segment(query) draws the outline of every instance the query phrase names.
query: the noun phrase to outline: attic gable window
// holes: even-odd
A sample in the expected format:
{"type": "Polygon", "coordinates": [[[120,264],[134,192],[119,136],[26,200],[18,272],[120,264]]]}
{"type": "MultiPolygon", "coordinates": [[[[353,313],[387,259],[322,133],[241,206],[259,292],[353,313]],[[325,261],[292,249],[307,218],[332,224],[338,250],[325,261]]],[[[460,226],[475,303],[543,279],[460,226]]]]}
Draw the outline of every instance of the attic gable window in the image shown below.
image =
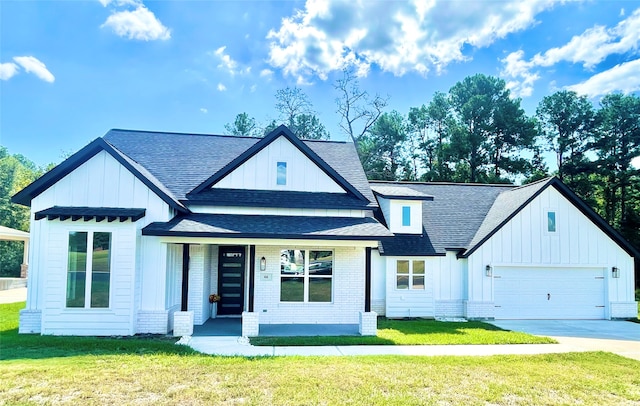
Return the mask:
{"type": "Polygon", "coordinates": [[[548,211],[547,214],[547,231],[550,232],[556,232],[556,213],[553,211],[548,211]]]}
{"type": "Polygon", "coordinates": [[[278,161],[277,164],[277,182],[276,180],[277,185],[286,185],[287,183],[287,164],[286,162],[278,161]]]}
{"type": "Polygon", "coordinates": [[[403,206],[402,209],[402,226],[405,227],[411,226],[411,207],[409,206],[403,206]]]}

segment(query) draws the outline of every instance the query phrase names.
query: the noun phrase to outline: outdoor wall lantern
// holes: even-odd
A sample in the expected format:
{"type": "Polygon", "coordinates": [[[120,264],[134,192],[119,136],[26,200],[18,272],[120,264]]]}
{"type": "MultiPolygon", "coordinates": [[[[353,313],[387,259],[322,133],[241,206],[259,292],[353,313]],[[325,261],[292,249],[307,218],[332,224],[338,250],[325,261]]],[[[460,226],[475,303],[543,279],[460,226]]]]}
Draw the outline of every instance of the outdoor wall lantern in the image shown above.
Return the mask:
{"type": "Polygon", "coordinates": [[[615,267],[612,267],[612,278],[618,278],[620,277],[620,273],[619,268],[615,267]]]}
{"type": "Polygon", "coordinates": [[[492,267],[490,265],[486,265],[485,270],[485,274],[487,277],[491,277],[492,275],[492,267]]]}
{"type": "Polygon", "coordinates": [[[260,260],[260,271],[265,271],[266,269],[266,259],[263,255],[260,260]]]}

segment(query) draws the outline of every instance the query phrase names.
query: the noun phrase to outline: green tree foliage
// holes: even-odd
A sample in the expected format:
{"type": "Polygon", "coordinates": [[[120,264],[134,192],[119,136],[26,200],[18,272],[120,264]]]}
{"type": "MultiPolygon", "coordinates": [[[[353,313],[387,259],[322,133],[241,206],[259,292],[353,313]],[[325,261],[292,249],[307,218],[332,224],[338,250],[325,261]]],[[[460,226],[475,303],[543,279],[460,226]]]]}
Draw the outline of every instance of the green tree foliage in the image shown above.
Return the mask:
{"type": "Polygon", "coordinates": [[[640,187],[640,171],[630,166],[633,158],[640,155],[640,98],[630,95],[612,94],[604,97],[601,102],[601,107],[597,113],[597,125],[592,146],[597,154],[597,172],[600,176],[600,188],[603,216],[610,223],[619,228],[624,235],[631,236],[637,233],[639,223],[640,213],[637,209],[640,204],[637,191],[640,187]]]}
{"type": "Polygon", "coordinates": [[[411,145],[412,156],[420,156],[426,173],[421,176],[421,180],[449,180],[453,176],[449,166],[450,150],[448,141],[454,125],[450,103],[447,94],[440,92],[436,92],[428,106],[411,107],[408,116],[410,138],[417,138],[419,141],[417,146],[411,145]]]}
{"type": "Polygon", "coordinates": [[[259,133],[257,131],[256,120],[252,117],[250,117],[247,113],[243,112],[238,114],[235,119],[233,123],[227,123],[224,127],[227,133],[227,134],[237,136],[255,136],[259,133]]]}
{"type": "MultiPolygon", "coordinates": [[[[29,231],[29,208],[11,203],[10,197],[39,177],[43,172],[32,162],[20,154],[10,155],[6,147],[0,146],[0,225],[24,231],[29,231]]],[[[23,242],[0,241],[0,276],[19,276],[23,255],[23,242]]]]}
{"type": "Polygon", "coordinates": [[[389,113],[383,113],[369,130],[360,140],[361,160],[366,174],[369,179],[384,180],[395,180],[404,177],[402,171],[406,165],[406,160],[402,153],[403,144],[407,138],[407,127],[404,117],[395,110],[389,113]]]}
{"type": "Polygon", "coordinates": [[[478,74],[466,78],[452,87],[449,94],[456,121],[452,129],[451,143],[452,155],[468,167],[468,173],[460,180],[472,182],[501,182],[529,172],[528,161],[520,156],[523,151],[534,149],[536,134],[534,122],[526,116],[521,108],[519,99],[512,99],[504,81],[495,77],[478,74]]]}

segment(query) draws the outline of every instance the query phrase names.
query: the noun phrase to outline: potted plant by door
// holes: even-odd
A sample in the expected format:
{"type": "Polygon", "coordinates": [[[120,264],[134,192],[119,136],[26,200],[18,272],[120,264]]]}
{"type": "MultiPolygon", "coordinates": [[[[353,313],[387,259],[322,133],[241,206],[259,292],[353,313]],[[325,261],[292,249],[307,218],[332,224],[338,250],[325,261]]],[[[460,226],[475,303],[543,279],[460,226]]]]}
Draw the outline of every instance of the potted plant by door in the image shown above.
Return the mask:
{"type": "Polygon", "coordinates": [[[219,302],[221,298],[219,294],[213,293],[214,294],[209,295],[209,301],[211,304],[211,318],[215,318],[217,314],[217,302],[219,302]]]}

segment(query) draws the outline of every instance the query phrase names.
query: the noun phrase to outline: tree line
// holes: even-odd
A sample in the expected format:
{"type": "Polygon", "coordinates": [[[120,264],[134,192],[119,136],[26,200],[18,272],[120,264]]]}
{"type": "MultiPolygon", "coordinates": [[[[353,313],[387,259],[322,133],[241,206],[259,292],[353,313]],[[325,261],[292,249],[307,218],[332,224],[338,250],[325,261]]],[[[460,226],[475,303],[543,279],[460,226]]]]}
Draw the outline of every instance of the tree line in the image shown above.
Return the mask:
{"type": "MultiPolygon", "coordinates": [[[[340,118],[340,128],[355,144],[367,177],[372,180],[429,181],[487,183],[528,183],[553,175],[557,176],[636,246],[640,248],[640,171],[631,165],[632,158],[640,156],[640,98],[634,95],[612,94],[604,96],[596,106],[587,98],[568,90],[561,90],[541,99],[534,115],[527,115],[521,105],[521,99],[512,96],[503,79],[481,74],[470,76],[455,84],[447,93],[437,92],[423,105],[410,108],[408,112],[386,111],[389,97],[373,96],[360,88],[357,78],[349,71],[345,71],[342,77],[333,84],[336,94],[336,112],[340,118]]],[[[225,126],[228,134],[259,136],[268,133],[280,123],[288,125],[297,136],[304,139],[329,139],[329,134],[318,118],[308,98],[300,88],[286,88],[276,92],[275,108],[280,116],[260,129],[247,113],[238,114],[234,122],[225,126]]]]}

